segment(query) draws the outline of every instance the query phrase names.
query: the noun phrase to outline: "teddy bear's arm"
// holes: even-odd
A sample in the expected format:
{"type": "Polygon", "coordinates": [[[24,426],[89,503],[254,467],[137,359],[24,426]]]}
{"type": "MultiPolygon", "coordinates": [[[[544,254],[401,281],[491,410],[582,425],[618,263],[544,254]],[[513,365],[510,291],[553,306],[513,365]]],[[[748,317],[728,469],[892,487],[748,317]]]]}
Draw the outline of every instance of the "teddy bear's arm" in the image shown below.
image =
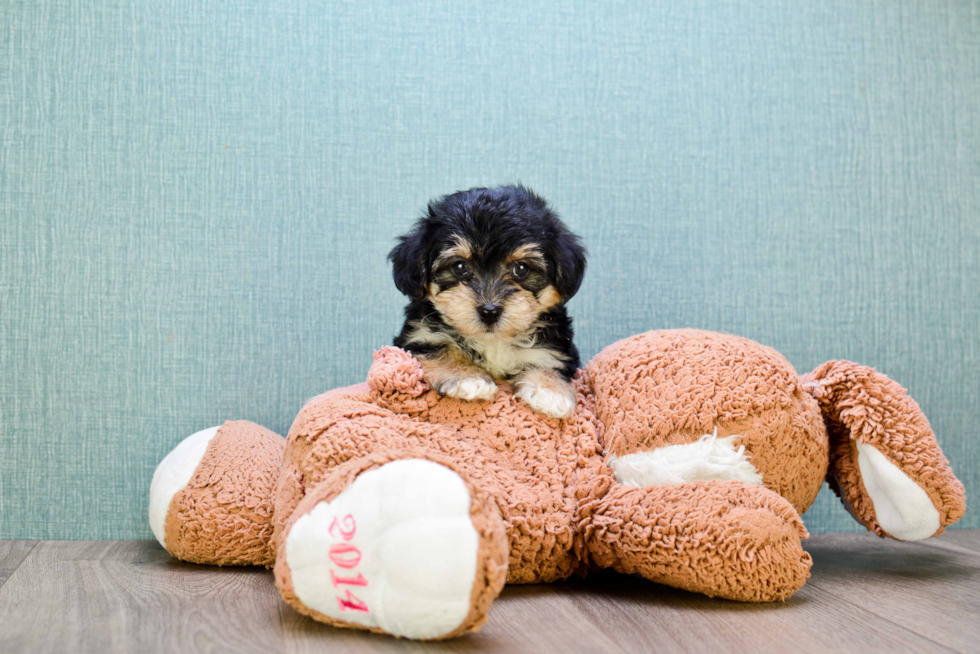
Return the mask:
{"type": "Polygon", "coordinates": [[[591,557],[598,566],[632,574],[639,574],[652,581],[712,596],[743,601],[764,602],[786,599],[801,587],[809,576],[811,558],[800,546],[807,533],[798,514],[788,501],[766,488],[735,481],[700,481],[687,483],[640,487],[615,485],[593,508],[586,531],[591,557]]]}

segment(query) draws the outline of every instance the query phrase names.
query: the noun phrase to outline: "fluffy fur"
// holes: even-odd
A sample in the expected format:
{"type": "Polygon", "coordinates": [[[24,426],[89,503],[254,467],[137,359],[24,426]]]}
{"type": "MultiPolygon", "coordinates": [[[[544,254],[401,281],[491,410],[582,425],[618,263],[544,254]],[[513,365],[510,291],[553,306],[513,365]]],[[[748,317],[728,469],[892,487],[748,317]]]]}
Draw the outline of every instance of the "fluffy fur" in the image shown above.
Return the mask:
{"type": "Polygon", "coordinates": [[[753,485],[763,485],[763,480],[761,475],[750,462],[745,452],[745,445],[736,446],[735,441],[741,438],[737,436],[717,437],[717,426],[713,433],[704,435],[697,442],[675,444],[647,451],[633,453],[620,457],[610,457],[609,464],[619,482],[625,485],[642,487],[652,485],[676,484],[699,480],[734,480],[753,485]]]}
{"type": "Polygon", "coordinates": [[[497,379],[513,382],[519,396],[539,412],[565,419],[573,413],[576,397],[569,381],[580,363],[565,303],[578,291],[586,268],[585,251],[577,237],[570,232],[542,198],[522,186],[505,186],[491,189],[479,188],[458,192],[433,201],[411,231],[402,237],[389,255],[397,288],[411,299],[405,310],[405,324],[393,344],[412,353],[424,363],[426,381],[442,394],[465,400],[489,400],[495,396],[497,379]]]}

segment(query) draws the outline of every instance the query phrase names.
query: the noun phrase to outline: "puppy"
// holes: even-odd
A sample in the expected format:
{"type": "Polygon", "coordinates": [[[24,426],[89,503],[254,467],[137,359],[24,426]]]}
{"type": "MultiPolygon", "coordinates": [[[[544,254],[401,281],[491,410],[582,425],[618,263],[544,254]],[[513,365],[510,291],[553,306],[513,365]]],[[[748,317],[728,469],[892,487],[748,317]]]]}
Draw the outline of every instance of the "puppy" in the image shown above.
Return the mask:
{"type": "Polygon", "coordinates": [[[505,186],[491,189],[478,188],[449,195],[430,203],[425,214],[389,254],[396,287],[411,300],[405,309],[405,324],[393,343],[410,352],[423,363],[426,381],[439,393],[465,400],[492,400],[497,390],[496,379],[512,382],[516,395],[540,413],[557,418],[571,417],[577,397],[569,381],[581,363],[565,304],[578,290],[586,268],[585,251],[577,236],[570,232],[542,198],[522,186],[505,186]]]}

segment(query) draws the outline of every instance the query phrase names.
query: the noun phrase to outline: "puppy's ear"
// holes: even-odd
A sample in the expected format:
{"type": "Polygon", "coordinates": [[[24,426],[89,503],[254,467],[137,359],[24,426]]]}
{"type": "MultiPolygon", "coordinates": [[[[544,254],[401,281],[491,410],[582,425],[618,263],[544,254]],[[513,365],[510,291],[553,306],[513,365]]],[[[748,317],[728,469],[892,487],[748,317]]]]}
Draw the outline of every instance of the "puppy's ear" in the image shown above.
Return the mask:
{"type": "Polygon", "coordinates": [[[427,280],[427,252],[423,235],[418,229],[399,237],[399,243],[388,253],[388,259],[392,262],[394,283],[399,291],[413,300],[421,299],[425,295],[427,280]]]}
{"type": "Polygon", "coordinates": [[[578,236],[563,230],[556,239],[553,261],[555,268],[555,285],[564,302],[570,300],[577,292],[582,282],[586,268],[586,251],[578,236]]]}

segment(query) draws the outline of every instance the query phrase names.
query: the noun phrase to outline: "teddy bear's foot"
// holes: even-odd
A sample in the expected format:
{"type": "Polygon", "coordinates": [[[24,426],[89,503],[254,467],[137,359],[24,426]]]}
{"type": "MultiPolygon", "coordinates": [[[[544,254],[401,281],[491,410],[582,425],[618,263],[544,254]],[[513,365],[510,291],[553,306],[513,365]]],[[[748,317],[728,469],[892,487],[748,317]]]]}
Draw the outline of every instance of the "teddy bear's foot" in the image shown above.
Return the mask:
{"type": "Polygon", "coordinates": [[[928,422],[917,404],[900,385],[870,368],[846,361],[830,361],[802,378],[804,388],[819,402],[831,441],[831,464],[827,479],[846,507],[857,520],[879,535],[906,541],[920,540],[940,533],[962,516],[965,510],[965,496],[962,484],[957,480],[939,446],[928,422]]]}
{"type": "Polygon", "coordinates": [[[329,479],[315,489],[298,507],[280,543],[275,576],[285,599],[297,609],[321,621],[340,626],[367,629],[413,639],[440,639],[478,629],[492,600],[499,592],[506,574],[506,541],[497,509],[472,498],[473,487],[454,471],[430,460],[403,457],[363,471],[338,493],[320,492],[320,488],[338,485],[329,479]]]}
{"type": "Polygon", "coordinates": [[[149,522],[155,537],[173,557],[194,563],[225,565],[271,565],[274,561],[270,545],[273,534],[272,518],[274,505],[273,492],[282,464],[285,442],[282,437],[254,423],[246,421],[229,421],[220,426],[200,431],[186,438],[160,462],[152,478],[149,501],[149,522]]]}
{"type": "Polygon", "coordinates": [[[158,542],[166,549],[166,519],[174,496],[186,487],[205,454],[210,443],[218,431],[219,427],[212,427],[197,432],[185,438],[158,464],[151,481],[149,503],[149,520],[152,531],[158,542]]]}

